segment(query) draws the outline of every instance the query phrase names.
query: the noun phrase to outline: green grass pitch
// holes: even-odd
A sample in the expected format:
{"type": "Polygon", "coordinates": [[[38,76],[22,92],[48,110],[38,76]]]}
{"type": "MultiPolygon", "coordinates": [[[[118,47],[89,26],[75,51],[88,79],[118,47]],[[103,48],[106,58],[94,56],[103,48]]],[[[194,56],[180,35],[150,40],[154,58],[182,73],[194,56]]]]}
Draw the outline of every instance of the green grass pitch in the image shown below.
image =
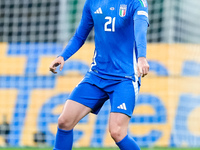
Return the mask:
{"type": "MultiPolygon", "coordinates": [[[[161,148],[157,147],[159,148],[141,148],[141,150],[200,150],[200,148],[161,148]]],[[[0,150],[52,150],[52,148],[20,148],[22,147],[18,148],[1,148],[0,146],[0,150]]],[[[73,150],[120,150],[117,148],[73,148],[73,150]]]]}

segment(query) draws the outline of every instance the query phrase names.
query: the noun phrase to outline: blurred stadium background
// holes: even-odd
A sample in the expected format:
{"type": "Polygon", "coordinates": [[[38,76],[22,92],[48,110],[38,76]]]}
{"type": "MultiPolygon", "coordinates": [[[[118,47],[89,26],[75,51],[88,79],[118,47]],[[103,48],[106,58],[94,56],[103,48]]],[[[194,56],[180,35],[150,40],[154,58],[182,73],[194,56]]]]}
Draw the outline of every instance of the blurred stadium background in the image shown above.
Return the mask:
{"type": "MultiPolygon", "coordinates": [[[[85,45],[65,64],[63,71],[55,75],[51,74],[48,69],[51,62],[62,49],[73,35],[80,21],[83,5],[86,0],[0,0],[0,147],[52,147],[56,131],[57,119],[64,103],[72,89],[77,85],[89,68],[93,57],[94,41],[94,32],[90,34],[85,45]]],[[[148,0],[150,26],[148,30],[148,58],[150,66],[150,74],[142,80],[142,85],[140,95],[132,118],[130,122],[129,133],[137,141],[140,146],[149,149],[153,147],[185,147],[189,149],[193,147],[200,147],[200,35],[200,0],[148,0]]],[[[110,137],[107,129],[107,125],[109,112],[109,102],[107,102],[102,109],[97,117],[91,114],[81,120],[74,131],[74,147],[112,147],[116,149],[115,144],[110,137]]]]}

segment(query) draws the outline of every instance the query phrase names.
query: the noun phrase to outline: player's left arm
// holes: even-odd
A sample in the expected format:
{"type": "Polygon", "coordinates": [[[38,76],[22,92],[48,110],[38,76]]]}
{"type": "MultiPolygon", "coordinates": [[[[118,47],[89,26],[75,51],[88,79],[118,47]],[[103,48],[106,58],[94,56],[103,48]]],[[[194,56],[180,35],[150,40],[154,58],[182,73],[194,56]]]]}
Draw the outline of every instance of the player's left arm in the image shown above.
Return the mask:
{"type": "Polygon", "coordinates": [[[146,0],[135,0],[135,5],[134,18],[134,26],[135,40],[138,53],[138,65],[137,63],[138,74],[139,78],[141,76],[143,77],[147,75],[149,70],[149,65],[146,59],[147,40],[146,38],[147,30],[147,29],[149,25],[148,16],[148,5],[146,0]]]}
{"type": "Polygon", "coordinates": [[[141,76],[143,77],[147,75],[149,70],[149,65],[146,59],[146,52],[147,42],[146,38],[147,28],[148,25],[146,21],[142,20],[136,20],[135,23],[134,28],[135,32],[135,36],[136,44],[138,52],[138,62],[137,66],[138,74],[139,78],[141,76]]]}

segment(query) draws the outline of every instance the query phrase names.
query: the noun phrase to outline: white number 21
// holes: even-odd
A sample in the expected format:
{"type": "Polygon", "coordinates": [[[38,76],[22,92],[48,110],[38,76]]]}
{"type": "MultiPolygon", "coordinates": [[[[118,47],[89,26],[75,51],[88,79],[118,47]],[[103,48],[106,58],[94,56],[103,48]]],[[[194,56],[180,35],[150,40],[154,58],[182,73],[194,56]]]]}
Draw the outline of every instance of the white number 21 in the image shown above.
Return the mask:
{"type": "Polygon", "coordinates": [[[113,18],[109,17],[111,16],[106,16],[105,19],[108,20],[105,24],[104,26],[104,30],[107,31],[112,32],[110,31],[115,32],[115,17],[113,18]],[[109,23],[110,24],[112,24],[112,28],[108,28],[109,23]]]}

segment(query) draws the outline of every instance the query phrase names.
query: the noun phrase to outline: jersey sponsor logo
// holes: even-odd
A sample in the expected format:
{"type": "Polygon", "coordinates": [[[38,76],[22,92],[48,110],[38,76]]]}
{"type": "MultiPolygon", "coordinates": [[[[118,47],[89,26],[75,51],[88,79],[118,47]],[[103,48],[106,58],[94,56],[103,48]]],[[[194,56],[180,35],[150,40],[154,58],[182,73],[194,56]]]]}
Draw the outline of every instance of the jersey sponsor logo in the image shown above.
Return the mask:
{"type": "Polygon", "coordinates": [[[115,8],[114,7],[110,7],[110,10],[114,10],[115,8]]]}
{"type": "Polygon", "coordinates": [[[125,103],[123,103],[116,108],[120,109],[127,110],[125,103]]]}
{"type": "Polygon", "coordinates": [[[139,0],[141,4],[143,7],[147,7],[147,1],[145,0],[139,0]]]}
{"type": "Polygon", "coordinates": [[[138,11],[137,14],[139,15],[143,15],[147,17],[148,19],[148,13],[144,11],[138,11]]]}
{"type": "Polygon", "coordinates": [[[100,7],[93,13],[98,14],[103,14],[102,11],[101,7],[100,7]]]}
{"type": "Polygon", "coordinates": [[[127,9],[127,5],[123,4],[121,4],[120,7],[119,11],[119,15],[120,17],[124,17],[126,14],[127,9]]]}

